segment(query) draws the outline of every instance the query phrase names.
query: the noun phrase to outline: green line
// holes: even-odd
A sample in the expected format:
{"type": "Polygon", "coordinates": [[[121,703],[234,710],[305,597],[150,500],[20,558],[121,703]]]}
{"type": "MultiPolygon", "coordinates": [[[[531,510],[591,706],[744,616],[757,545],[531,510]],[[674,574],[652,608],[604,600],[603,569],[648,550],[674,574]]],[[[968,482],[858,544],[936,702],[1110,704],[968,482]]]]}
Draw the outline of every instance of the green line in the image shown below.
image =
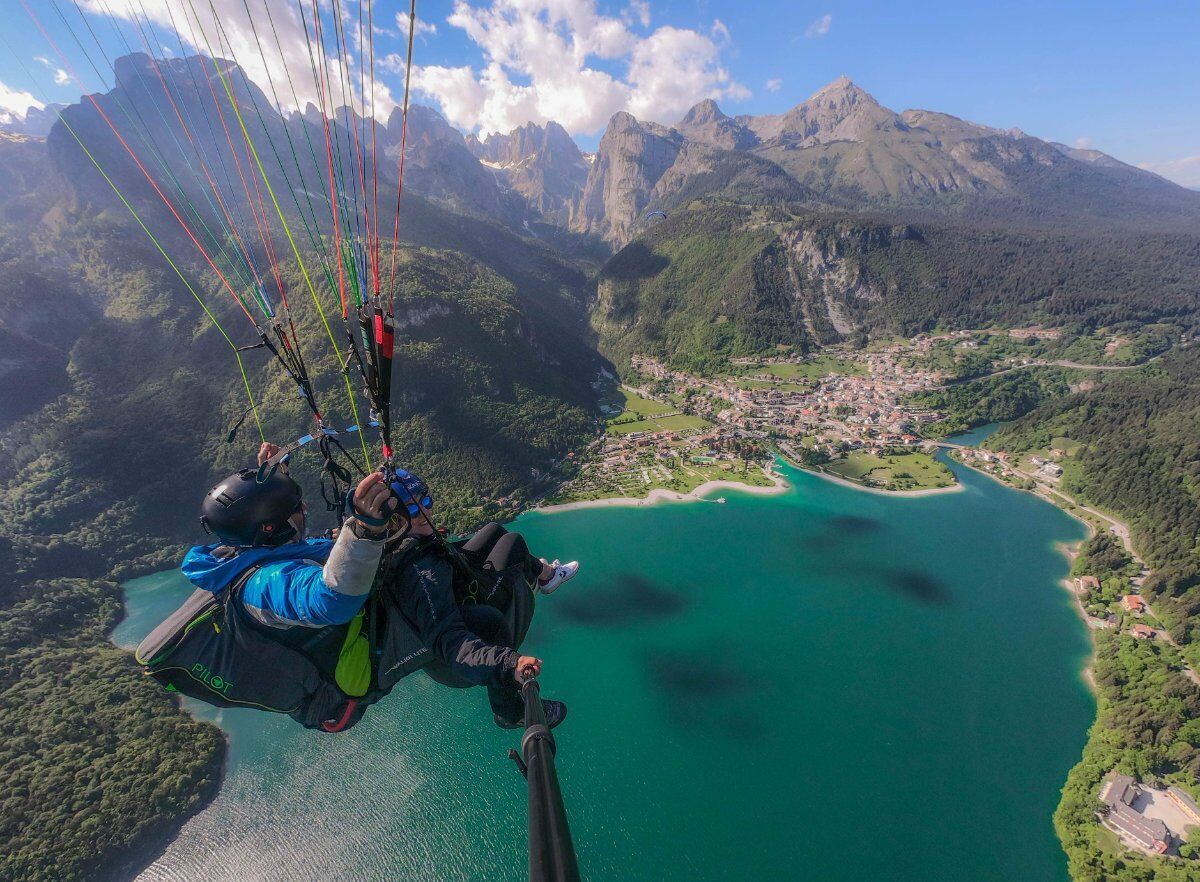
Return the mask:
{"type": "MultiPolygon", "coordinates": [[[[52,6],[89,65],[105,88],[110,88],[110,94],[121,109],[130,128],[177,191],[185,212],[193,217],[209,240],[214,252],[214,262],[219,259],[224,261],[226,274],[248,289],[253,287],[253,282],[242,270],[241,266],[225,252],[233,249],[227,239],[224,245],[210,227],[191,199],[173,171],[161,149],[150,133],[149,127],[134,104],[132,113],[115,86],[110,87],[78,35],[69,23],[56,2],[52,2],[52,6]]],[[[100,43],[86,18],[80,13],[86,27],[99,48],[100,43]]],[[[233,292],[236,299],[246,308],[244,295],[233,292]]],[[[156,100],[150,95],[151,102],[162,117],[162,113],[156,100]]],[[[108,60],[101,46],[101,55],[108,60]]],[[[168,125],[168,132],[175,136],[168,125]]]]}
{"type": "Polygon", "coordinates": [[[134,217],[136,221],[187,288],[231,348],[234,353],[260,436],[261,440],[266,440],[256,404],[239,350],[210,309],[149,229],[135,210],[64,117],[60,115],[60,120],[121,201],[134,217]]]}
{"type": "MultiPolygon", "coordinates": [[[[210,48],[210,58],[226,92],[239,123],[241,130],[262,177],[313,301],[316,306],[328,337],[334,350],[339,369],[342,363],[341,351],[334,337],[325,312],[321,305],[311,278],[257,150],[251,138],[227,78],[216,60],[212,58],[210,48]]],[[[347,372],[341,371],[355,424],[359,424],[359,415],[351,383],[347,372]]],[[[360,433],[360,440],[366,464],[370,471],[371,463],[364,433],[360,433]]],[[[219,20],[210,0],[210,8],[215,20],[219,20]]]]}

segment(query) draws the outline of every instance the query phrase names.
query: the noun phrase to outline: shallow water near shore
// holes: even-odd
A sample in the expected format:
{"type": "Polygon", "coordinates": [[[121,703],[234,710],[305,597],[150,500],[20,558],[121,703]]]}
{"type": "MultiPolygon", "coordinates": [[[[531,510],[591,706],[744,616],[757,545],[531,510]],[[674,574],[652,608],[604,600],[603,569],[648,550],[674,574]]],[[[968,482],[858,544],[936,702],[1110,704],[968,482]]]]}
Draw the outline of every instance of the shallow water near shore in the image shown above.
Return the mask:
{"type": "MultiPolygon", "coordinates": [[[[728,879],[1066,881],[1066,863],[1050,822],[1065,775],[1080,754],[1095,705],[1079,674],[1089,651],[1087,634],[1058,583],[1068,566],[1053,544],[1083,538],[1084,526],[1043,501],[953,464],[964,493],[890,500],[784,468],[793,489],[777,497],[755,497],[723,489],[726,505],[682,503],[524,515],[516,523],[536,553],[583,561],[582,574],[540,605],[526,648],[546,659],[543,693],[568,700],[571,715],[559,732],[559,767],[584,877],[595,880],[728,879]]],[[[519,738],[493,727],[482,690],[448,691],[415,674],[351,732],[336,737],[306,732],[285,719],[248,711],[198,711],[231,733],[228,775],[220,795],[140,878],[147,880],[522,879],[526,868],[524,783],[505,753],[519,738]]],[[[176,574],[159,574],[127,583],[129,615],[114,637],[122,645],[135,643],[188,592],[176,574]]]]}

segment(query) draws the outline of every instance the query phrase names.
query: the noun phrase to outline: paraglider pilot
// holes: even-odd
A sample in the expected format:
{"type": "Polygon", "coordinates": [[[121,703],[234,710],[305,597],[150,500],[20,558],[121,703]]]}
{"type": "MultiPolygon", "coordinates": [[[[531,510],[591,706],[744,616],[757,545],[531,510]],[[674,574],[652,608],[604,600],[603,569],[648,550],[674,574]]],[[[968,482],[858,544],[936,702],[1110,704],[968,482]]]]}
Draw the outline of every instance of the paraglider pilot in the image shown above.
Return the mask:
{"type": "MultiPolygon", "coordinates": [[[[333,540],[306,538],[306,510],[300,487],[290,476],[284,463],[264,480],[255,469],[245,469],[223,480],[207,494],[202,506],[202,525],[220,541],[190,549],[182,563],[183,574],[199,588],[216,593],[242,579],[238,600],[246,614],[291,646],[298,629],[336,628],[354,620],[373,592],[379,594],[386,617],[401,616],[426,651],[424,669],[435,681],[457,687],[485,685],[496,724],[506,729],[524,726],[518,688],[523,671],[541,672],[541,659],[517,652],[531,621],[535,594],[550,594],[578,572],[578,563],[547,562],[530,554],[522,536],[490,523],[460,547],[461,556],[470,560],[485,589],[508,585],[504,607],[463,596],[460,576],[430,518],[434,499],[421,478],[399,469],[390,487],[381,471],[360,480],[349,501],[352,513],[333,540]],[[400,502],[395,517],[388,519],[392,498],[400,502]],[[402,536],[393,531],[403,522],[409,527],[402,536]]],[[[565,719],[566,707],[561,701],[543,700],[547,721],[552,727],[565,719]]],[[[260,466],[281,449],[265,442],[257,453],[260,466]]]]}

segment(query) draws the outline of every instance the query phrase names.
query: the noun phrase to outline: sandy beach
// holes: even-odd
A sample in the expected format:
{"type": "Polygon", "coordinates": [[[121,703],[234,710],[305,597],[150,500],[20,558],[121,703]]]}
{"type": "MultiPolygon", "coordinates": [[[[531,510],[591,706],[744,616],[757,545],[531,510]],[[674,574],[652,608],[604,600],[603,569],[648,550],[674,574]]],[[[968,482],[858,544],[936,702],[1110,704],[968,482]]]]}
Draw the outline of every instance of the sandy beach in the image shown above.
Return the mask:
{"type": "Polygon", "coordinates": [[[913,498],[961,491],[965,489],[961,482],[946,487],[911,490],[888,490],[877,488],[867,487],[857,482],[814,469],[804,469],[809,473],[829,481],[836,483],[861,491],[894,498],[913,498]]]}
{"type": "Polygon", "coordinates": [[[774,495],[785,492],[790,486],[784,478],[772,474],[773,487],[754,486],[731,480],[717,480],[705,482],[686,494],[659,488],[653,490],[644,498],[618,497],[583,501],[538,507],[531,510],[543,513],[553,513],[571,510],[617,506],[647,506],[667,502],[716,501],[705,499],[708,495],[717,490],[725,489],[752,495],[774,495]]]}

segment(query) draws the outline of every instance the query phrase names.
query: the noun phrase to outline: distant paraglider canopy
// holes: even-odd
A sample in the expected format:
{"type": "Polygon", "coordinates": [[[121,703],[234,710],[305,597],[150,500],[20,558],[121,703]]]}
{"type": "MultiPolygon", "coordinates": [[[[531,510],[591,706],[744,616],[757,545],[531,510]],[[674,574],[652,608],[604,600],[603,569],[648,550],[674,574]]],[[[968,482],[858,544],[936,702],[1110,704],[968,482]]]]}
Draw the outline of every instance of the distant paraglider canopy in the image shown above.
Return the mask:
{"type": "Polygon", "coordinates": [[[668,217],[666,211],[656,210],[650,212],[645,216],[645,220],[648,222],[656,218],[660,218],[664,219],[668,217]]]}

